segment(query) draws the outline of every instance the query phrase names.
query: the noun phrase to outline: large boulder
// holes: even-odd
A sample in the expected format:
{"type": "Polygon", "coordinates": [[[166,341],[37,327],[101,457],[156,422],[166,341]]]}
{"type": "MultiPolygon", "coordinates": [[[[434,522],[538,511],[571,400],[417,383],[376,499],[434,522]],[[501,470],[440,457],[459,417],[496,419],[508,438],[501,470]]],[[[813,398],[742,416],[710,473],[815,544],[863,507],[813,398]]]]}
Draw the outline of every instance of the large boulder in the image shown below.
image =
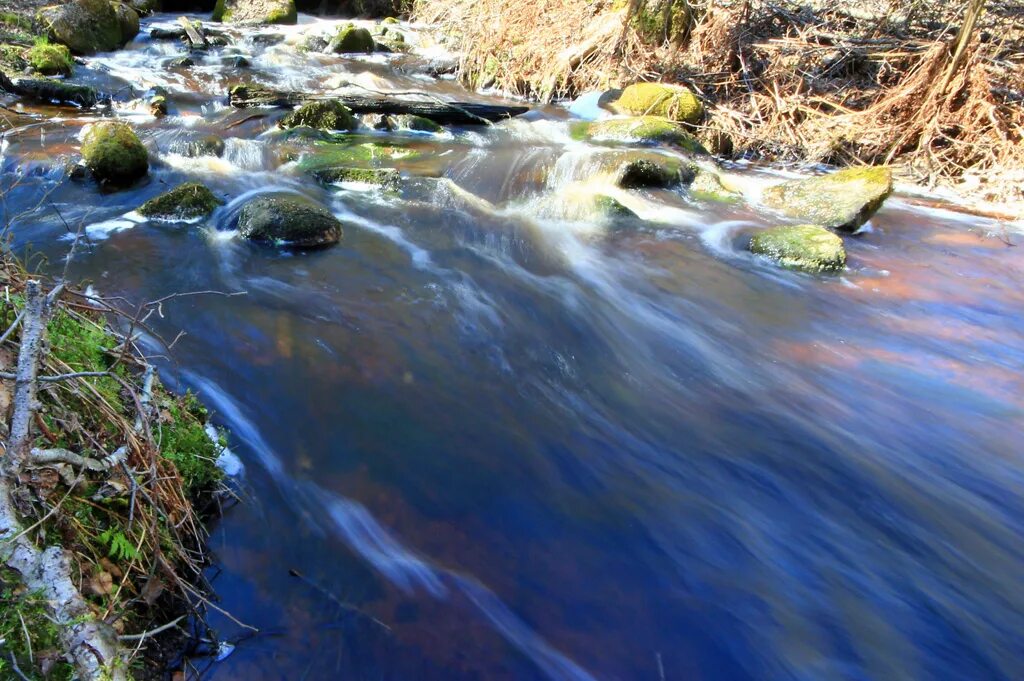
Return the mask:
{"type": "Polygon", "coordinates": [[[243,206],[239,216],[238,229],[243,237],[257,242],[278,244],[296,248],[314,248],[328,246],[336,243],[342,238],[342,225],[329,211],[311,200],[296,196],[269,195],[255,198],[243,206]]]}
{"type": "Polygon", "coordinates": [[[168,192],[146,202],[139,209],[139,213],[146,217],[168,220],[189,220],[209,216],[218,206],[224,204],[205,186],[198,183],[185,183],[168,192]]]}
{"type": "Polygon", "coordinates": [[[139,21],[136,11],[121,3],[108,0],[72,0],[62,4],[44,7],[38,11],[38,20],[51,41],[65,45],[75,54],[90,55],[97,52],[115,50],[130,41],[138,33],[139,21]]]}
{"type": "Polygon", "coordinates": [[[125,123],[116,121],[105,121],[91,125],[85,130],[82,147],[82,155],[86,165],[100,183],[114,187],[127,187],[148,174],[148,152],[130,126],[125,123]]]}
{"type": "Polygon", "coordinates": [[[368,29],[356,27],[353,23],[343,26],[329,44],[327,51],[333,53],[372,53],[375,48],[375,42],[373,36],[368,29]]]}
{"type": "Polygon", "coordinates": [[[320,100],[305,104],[287,115],[279,121],[279,127],[287,129],[303,126],[321,130],[337,130],[350,131],[358,128],[358,122],[349,109],[337,100],[320,100]]]}
{"type": "Polygon", "coordinates": [[[846,254],[841,238],[824,228],[816,225],[796,225],[775,227],[760,232],[753,237],[750,244],[750,250],[755,253],[766,256],[784,266],[811,272],[839,271],[845,266],[846,254]]]}
{"type": "Polygon", "coordinates": [[[217,0],[212,16],[212,20],[230,23],[259,24],[297,24],[297,12],[294,0],[217,0]]]}
{"type": "Polygon", "coordinates": [[[571,125],[570,132],[574,139],[598,142],[654,144],[667,144],[695,154],[708,154],[696,139],[677,123],[666,118],[653,116],[637,116],[639,117],[609,119],[592,122],[579,122],[571,125]]]}
{"type": "Polygon", "coordinates": [[[853,231],[866,222],[880,207],[893,190],[892,172],[888,167],[861,167],[842,170],[828,175],[785,182],[766,188],[761,196],[764,205],[789,217],[830,228],[853,231]]]}
{"type": "Polygon", "coordinates": [[[610,106],[618,113],[637,116],[658,116],[682,123],[693,124],[700,120],[704,112],[703,106],[700,101],[690,89],[684,86],[656,83],[636,83],[625,88],[619,98],[610,106]]]}

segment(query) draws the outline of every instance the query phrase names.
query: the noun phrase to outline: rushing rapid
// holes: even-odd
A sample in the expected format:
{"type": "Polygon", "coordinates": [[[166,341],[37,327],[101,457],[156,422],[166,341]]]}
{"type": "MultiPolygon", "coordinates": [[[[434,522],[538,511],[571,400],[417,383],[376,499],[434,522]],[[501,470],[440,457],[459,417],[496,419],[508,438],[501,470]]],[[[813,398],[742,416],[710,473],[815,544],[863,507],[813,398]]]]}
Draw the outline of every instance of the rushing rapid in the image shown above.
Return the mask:
{"type": "Polygon", "coordinates": [[[229,507],[212,532],[221,655],[190,662],[215,679],[1018,679],[1024,677],[1024,396],[1024,270],[1019,235],[930,199],[899,192],[848,245],[848,267],[840,274],[815,276],[784,270],[748,252],[744,243],[773,217],[755,207],[760,188],[786,174],[741,163],[723,170],[748,200],[724,204],[695,199],[684,190],[624,190],[613,185],[607,168],[633,151],[591,145],[570,135],[571,121],[601,115],[590,97],[487,127],[447,127],[442,133],[358,131],[351,144],[386,145],[402,184],[394,191],[359,182],[317,185],[297,163],[317,141],[275,127],[280,109],[231,109],[226,91],[242,80],[305,93],[422,91],[444,99],[498,101],[428,73],[443,53],[423,27],[406,26],[411,54],[326,56],[297,49],[308,34],[332,31],[338,22],[302,17],[298,26],[227,30],[232,43],[187,68],[174,65],[182,46],[148,38],[149,28],[173,26],[177,17],[158,14],[127,49],[88,58],[73,79],[113,95],[110,113],[41,107],[24,110],[33,120],[3,135],[1,180],[15,247],[61,267],[80,226],[84,235],[69,265],[75,279],[135,303],[189,291],[245,292],[245,296],[198,295],[170,301],[144,334],[169,384],[197,391],[231,433],[242,503],[229,507]],[[346,228],[339,246],[300,254],[246,242],[235,231],[242,204],[269,191],[300,194],[327,206],[346,228]],[[130,120],[151,153],[150,179],[128,190],[108,194],[70,174],[83,126],[105,114],[130,120]],[[205,182],[224,203],[209,219],[188,224],[150,221],[136,211],[143,202],[186,180],[205,182]],[[180,146],[212,132],[225,137],[223,155],[188,157],[180,146]],[[618,221],[594,209],[595,194],[610,195],[635,217],[618,221]],[[170,115],[154,119],[144,102],[155,87],[167,92],[170,115]]]}

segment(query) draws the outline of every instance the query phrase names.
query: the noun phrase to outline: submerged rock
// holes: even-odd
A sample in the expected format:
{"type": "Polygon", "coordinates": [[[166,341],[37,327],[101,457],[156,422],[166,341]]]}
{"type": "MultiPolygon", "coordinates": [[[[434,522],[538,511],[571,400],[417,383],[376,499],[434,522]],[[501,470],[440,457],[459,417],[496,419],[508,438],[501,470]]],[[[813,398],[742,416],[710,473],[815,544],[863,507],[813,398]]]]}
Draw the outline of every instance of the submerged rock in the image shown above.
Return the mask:
{"type": "Polygon", "coordinates": [[[334,53],[370,53],[374,51],[375,43],[372,35],[368,29],[356,27],[353,23],[342,27],[337,34],[331,41],[328,47],[328,51],[334,53]]]}
{"type": "Polygon", "coordinates": [[[198,183],[185,183],[166,193],[148,201],[139,208],[139,213],[147,217],[177,220],[184,220],[205,217],[211,214],[218,206],[224,204],[205,186],[198,183]]]}
{"type": "Polygon", "coordinates": [[[675,159],[665,158],[664,160],[640,159],[631,160],[623,164],[616,173],[616,182],[619,187],[630,189],[635,188],[669,188],[679,184],[684,180],[683,163],[675,159]]]}
{"type": "Polygon", "coordinates": [[[217,0],[212,16],[212,20],[230,23],[261,24],[297,24],[297,12],[294,0],[217,0]]]}
{"type": "Polygon", "coordinates": [[[596,142],[663,144],[668,144],[696,154],[708,154],[696,139],[678,124],[663,117],[647,116],[638,117],[609,119],[592,122],[580,122],[572,125],[570,131],[574,139],[596,142]]]}
{"type": "Polygon", "coordinates": [[[342,238],[342,225],[329,211],[312,201],[301,197],[276,195],[256,197],[244,206],[239,214],[238,229],[243,238],[259,242],[280,244],[298,248],[314,248],[328,246],[336,243],[342,238]]]}
{"type": "Polygon", "coordinates": [[[95,105],[98,100],[97,93],[92,87],[72,84],[59,80],[44,78],[22,78],[13,82],[13,90],[22,97],[41,102],[55,102],[59,104],[72,104],[84,108],[89,108],[95,105]]]}
{"type": "Polygon", "coordinates": [[[105,121],[91,125],[85,132],[82,147],[82,156],[87,166],[97,180],[104,184],[116,187],[128,186],[148,174],[148,152],[132,129],[126,123],[114,121],[105,121]]]}
{"type": "Polygon", "coordinates": [[[73,63],[69,49],[64,45],[45,42],[39,42],[29,49],[26,55],[27,61],[36,72],[47,76],[60,75],[70,76],[73,71],[73,63]]]}
{"type": "Polygon", "coordinates": [[[366,168],[342,167],[325,167],[312,169],[310,173],[319,181],[328,184],[342,182],[356,182],[374,185],[389,189],[394,189],[398,187],[401,177],[399,172],[394,169],[366,168]]]}
{"type": "Polygon", "coordinates": [[[594,211],[600,215],[611,218],[637,218],[636,213],[626,207],[614,197],[603,194],[599,194],[593,197],[593,205],[594,211]]]}
{"type": "Polygon", "coordinates": [[[892,173],[888,167],[860,167],[842,170],[823,176],[785,182],[766,188],[761,196],[764,205],[792,218],[803,220],[829,228],[853,231],[866,222],[880,207],[893,190],[892,173]]]}
{"type": "Polygon", "coordinates": [[[321,130],[339,130],[350,131],[358,128],[358,122],[349,109],[337,100],[323,100],[308,103],[301,106],[279,121],[279,126],[286,129],[303,126],[321,130]]]}
{"type": "Polygon", "coordinates": [[[188,157],[199,157],[204,156],[221,157],[224,153],[226,144],[223,139],[219,136],[215,134],[210,134],[199,139],[190,141],[186,143],[178,145],[174,150],[182,155],[188,157]]]}
{"type": "Polygon", "coordinates": [[[736,203],[742,199],[742,194],[738,191],[727,186],[718,172],[705,168],[698,168],[689,187],[690,193],[694,198],[725,203],[736,203]]]}
{"type": "Polygon", "coordinates": [[[797,225],[771,228],[757,234],[751,239],[750,250],[754,253],[766,256],[784,266],[811,272],[836,271],[840,270],[845,266],[846,255],[842,239],[825,228],[815,225],[797,225]]]}
{"type": "Polygon", "coordinates": [[[72,0],[61,4],[45,7],[39,10],[38,19],[50,40],[65,45],[76,54],[90,55],[97,52],[117,49],[132,39],[138,32],[138,14],[129,6],[108,0],[72,0]]]}
{"type": "Polygon", "coordinates": [[[680,122],[692,124],[700,120],[704,112],[703,105],[693,92],[685,86],[656,83],[636,83],[625,88],[619,98],[611,105],[614,110],[623,114],[642,116],[657,116],[680,122]]]}
{"type": "Polygon", "coordinates": [[[421,116],[411,115],[398,115],[394,117],[394,122],[399,129],[403,129],[415,131],[435,133],[443,132],[445,128],[432,120],[421,116]]]}

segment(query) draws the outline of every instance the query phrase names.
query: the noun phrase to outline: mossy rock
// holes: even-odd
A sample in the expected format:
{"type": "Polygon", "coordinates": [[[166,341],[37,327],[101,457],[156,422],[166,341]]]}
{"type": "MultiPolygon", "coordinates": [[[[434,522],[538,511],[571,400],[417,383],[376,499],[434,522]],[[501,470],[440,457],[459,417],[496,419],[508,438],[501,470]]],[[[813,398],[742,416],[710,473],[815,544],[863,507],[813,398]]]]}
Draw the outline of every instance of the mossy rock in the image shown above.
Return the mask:
{"type": "Polygon", "coordinates": [[[595,142],[655,144],[668,144],[692,153],[706,155],[706,151],[695,138],[678,124],[665,118],[652,116],[637,116],[639,117],[609,119],[592,122],[580,122],[572,124],[570,132],[574,139],[595,142]]]}
{"type": "Polygon", "coordinates": [[[739,203],[742,199],[742,193],[727,186],[718,172],[704,168],[698,168],[695,172],[695,176],[689,187],[690,195],[698,199],[723,203],[739,203]]]}
{"type": "Polygon", "coordinates": [[[384,18],[380,23],[390,25],[395,25],[400,24],[400,20],[394,17],[388,17],[384,18]]]}
{"type": "Polygon", "coordinates": [[[646,159],[629,160],[616,170],[616,182],[619,187],[630,189],[645,188],[668,188],[679,185],[684,178],[683,163],[675,159],[666,158],[662,160],[646,159]]]}
{"type": "Polygon", "coordinates": [[[400,129],[422,132],[439,133],[444,131],[443,126],[425,117],[413,115],[396,115],[393,120],[396,126],[400,129]]]}
{"type": "Polygon", "coordinates": [[[36,43],[26,54],[26,58],[30,66],[37,72],[48,76],[59,75],[70,76],[73,71],[73,63],[70,51],[65,45],[48,43],[44,40],[36,43]]]}
{"type": "Polygon", "coordinates": [[[369,184],[392,190],[397,189],[401,178],[400,173],[395,169],[364,168],[342,167],[324,167],[311,170],[311,174],[319,181],[326,184],[348,182],[369,184]]]}
{"type": "Polygon", "coordinates": [[[257,242],[274,244],[297,248],[318,248],[336,244],[342,237],[342,225],[330,212],[318,204],[304,197],[273,195],[257,197],[246,204],[239,213],[238,230],[244,238],[257,242]]]}
{"type": "Polygon", "coordinates": [[[146,202],[137,211],[145,217],[169,220],[189,220],[209,216],[218,206],[224,204],[205,186],[198,183],[185,183],[168,192],[146,202]]]}
{"type": "Polygon", "coordinates": [[[287,115],[279,121],[279,127],[287,129],[303,126],[321,130],[337,130],[350,131],[358,128],[358,122],[349,109],[337,100],[321,100],[305,104],[287,115]]]}
{"type": "Polygon", "coordinates": [[[610,196],[603,194],[599,194],[593,197],[593,204],[595,212],[605,217],[612,218],[638,218],[635,212],[626,207],[616,199],[610,196]]]}
{"type": "Polygon", "coordinates": [[[636,83],[625,88],[618,100],[611,105],[614,110],[622,114],[640,116],[658,116],[682,123],[695,124],[702,118],[704,111],[702,103],[690,89],[684,86],[656,83],[636,83]]]}
{"type": "Polygon", "coordinates": [[[352,24],[347,24],[339,29],[336,35],[331,41],[328,47],[328,51],[334,53],[372,53],[375,48],[374,38],[368,29],[357,27],[352,24]]]}
{"type": "Polygon", "coordinates": [[[92,125],[86,130],[82,146],[82,155],[86,165],[97,180],[103,184],[115,187],[129,186],[146,175],[149,167],[148,152],[130,126],[123,122],[111,121],[103,121],[92,125]]]}
{"type": "Polygon", "coordinates": [[[410,46],[402,40],[396,40],[391,38],[390,34],[383,36],[379,36],[374,42],[374,51],[388,53],[406,53],[411,50],[410,46]]]}
{"type": "Polygon", "coordinates": [[[865,223],[880,207],[893,190],[892,169],[882,166],[844,169],[828,175],[785,182],[766,188],[761,196],[764,205],[779,212],[785,216],[830,228],[853,231],[865,223]]]}
{"type": "Polygon", "coordinates": [[[254,24],[297,24],[297,10],[294,0],[217,0],[212,15],[212,20],[229,23],[254,24]]]}
{"type": "Polygon", "coordinates": [[[173,150],[187,157],[199,157],[204,156],[219,157],[223,156],[226,146],[225,141],[218,135],[212,133],[201,138],[189,141],[182,144],[178,144],[173,150]]]}
{"type": "Polygon", "coordinates": [[[150,112],[153,116],[159,118],[167,115],[169,111],[167,98],[163,95],[156,95],[151,97],[148,103],[150,112]]]}
{"type": "Polygon", "coordinates": [[[797,225],[771,228],[756,234],[751,240],[750,249],[753,253],[766,256],[783,266],[810,272],[830,272],[842,270],[846,261],[846,254],[841,238],[824,228],[816,225],[797,225]]]}
{"type": "Polygon", "coordinates": [[[65,45],[75,54],[91,55],[97,52],[115,50],[133,38],[138,30],[138,15],[130,7],[107,0],[72,0],[66,3],[42,8],[37,15],[39,24],[43,27],[50,41],[65,45]]]}
{"type": "Polygon", "coordinates": [[[420,152],[400,147],[374,143],[354,144],[320,143],[299,161],[298,168],[301,172],[314,174],[317,170],[344,167],[376,167],[421,156],[420,152]]]}
{"type": "Polygon", "coordinates": [[[121,45],[126,44],[132,40],[138,35],[140,28],[140,21],[139,14],[130,6],[121,2],[111,2],[113,7],[121,30],[121,45]]]}
{"type": "Polygon", "coordinates": [[[631,24],[645,42],[658,44],[668,41],[678,45],[682,44],[689,35],[693,21],[693,12],[688,0],[641,0],[631,3],[626,0],[616,0],[613,6],[617,8],[631,7],[632,13],[631,24]]]}

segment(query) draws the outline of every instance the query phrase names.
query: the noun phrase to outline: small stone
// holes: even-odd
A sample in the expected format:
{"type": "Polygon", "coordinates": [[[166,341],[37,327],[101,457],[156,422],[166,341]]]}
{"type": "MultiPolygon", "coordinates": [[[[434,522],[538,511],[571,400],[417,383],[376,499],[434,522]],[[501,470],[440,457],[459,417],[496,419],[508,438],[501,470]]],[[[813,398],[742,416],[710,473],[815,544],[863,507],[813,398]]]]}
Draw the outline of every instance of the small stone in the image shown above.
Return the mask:
{"type": "Polygon", "coordinates": [[[337,100],[322,100],[308,103],[300,107],[279,121],[279,126],[286,129],[303,126],[321,130],[337,130],[350,131],[358,128],[358,122],[347,107],[337,100]]]}
{"type": "Polygon", "coordinates": [[[756,234],[751,240],[750,249],[753,253],[764,255],[784,266],[811,272],[839,271],[845,266],[846,254],[841,238],[822,227],[815,225],[797,225],[771,228],[756,234]]]}

